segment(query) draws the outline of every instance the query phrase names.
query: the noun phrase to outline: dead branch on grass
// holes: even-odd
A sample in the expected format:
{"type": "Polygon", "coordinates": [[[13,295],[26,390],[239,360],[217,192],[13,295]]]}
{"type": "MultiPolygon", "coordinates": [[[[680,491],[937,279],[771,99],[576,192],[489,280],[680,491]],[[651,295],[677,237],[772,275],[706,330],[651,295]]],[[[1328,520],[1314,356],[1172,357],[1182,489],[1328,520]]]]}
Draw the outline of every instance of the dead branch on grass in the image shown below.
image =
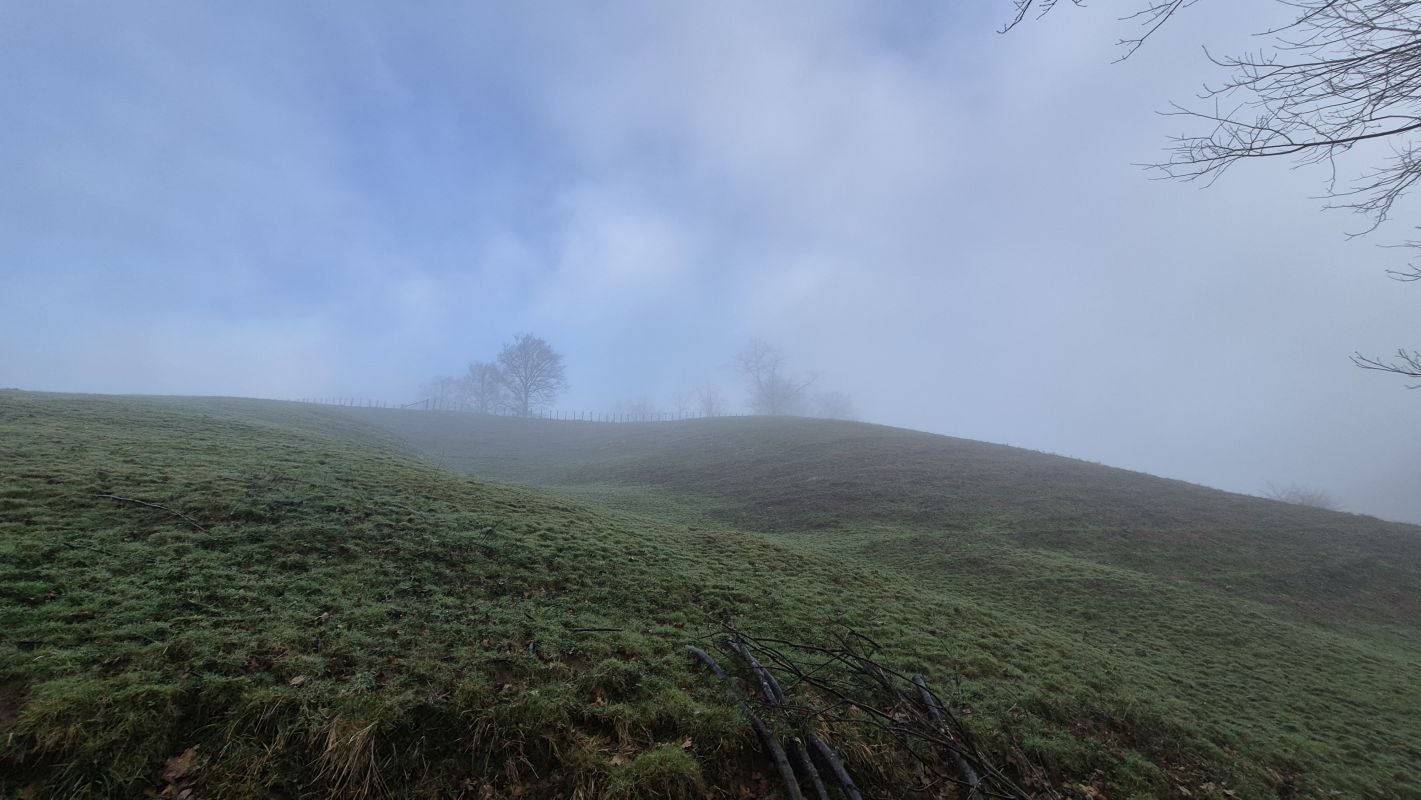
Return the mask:
{"type": "MultiPolygon", "coordinates": [[[[806,728],[803,740],[797,738],[793,740],[796,756],[821,800],[829,800],[828,791],[804,742],[808,741],[822,762],[834,775],[850,800],[862,800],[862,796],[837,754],[816,732],[806,728]]],[[[762,701],[775,709],[783,711],[787,705],[787,699],[782,687],[774,675],[761,664],[747,646],[737,638],[731,638],[727,644],[746,664],[756,676],[760,684],[762,701]]]]}
{"type": "Polygon", "coordinates": [[[207,533],[207,529],[200,524],[194,519],[188,515],[159,504],[111,494],[100,493],[95,496],[163,511],[171,515],[182,519],[201,532],[207,533]]]}
{"type": "MultiPolygon", "coordinates": [[[[831,647],[749,635],[727,622],[723,628],[725,646],[745,663],[760,710],[775,722],[776,729],[797,732],[789,745],[800,770],[781,773],[794,794],[802,780],[811,784],[822,799],[831,796],[814,764],[815,758],[850,800],[861,800],[862,796],[841,761],[823,737],[835,728],[866,727],[878,730],[899,744],[898,756],[917,766],[917,785],[895,788],[920,795],[964,797],[970,800],[1023,800],[1030,796],[1055,797],[1043,772],[1024,775],[1040,790],[1031,795],[995,765],[996,760],[980,746],[969,730],[933,692],[923,677],[900,674],[877,659],[882,648],[868,636],[851,630],[838,635],[831,647]]],[[[767,727],[737,694],[737,703],[751,716],[758,731],[767,727]]],[[[722,683],[733,689],[734,685],[718,670],[722,683]]]]}
{"type": "MultiPolygon", "coordinates": [[[[736,694],[736,704],[749,721],[764,745],[770,750],[772,758],[779,771],[792,800],[803,800],[795,773],[783,748],[766,725],[754,712],[745,701],[736,694]]],[[[710,669],[725,687],[734,693],[735,687],[729,677],[712,657],[706,651],[688,644],[687,650],[710,669]]]]}

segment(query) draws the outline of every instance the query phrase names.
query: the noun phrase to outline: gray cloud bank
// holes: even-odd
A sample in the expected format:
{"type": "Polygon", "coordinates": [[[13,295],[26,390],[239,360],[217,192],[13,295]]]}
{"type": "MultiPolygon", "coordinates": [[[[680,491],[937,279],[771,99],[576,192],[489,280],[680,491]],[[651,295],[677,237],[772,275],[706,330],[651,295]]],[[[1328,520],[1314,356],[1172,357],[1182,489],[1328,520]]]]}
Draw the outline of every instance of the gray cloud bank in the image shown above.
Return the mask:
{"type": "Polygon", "coordinates": [[[1153,181],[1133,163],[1156,160],[1179,123],[1153,114],[1211,77],[1198,45],[1237,49],[1276,12],[1276,3],[1202,4],[1124,65],[1111,65],[1119,26],[1109,11],[1069,8],[1006,36],[995,35],[1007,7],[806,3],[677,6],[638,4],[470,10],[456,3],[400,9],[373,4],[243,6],[11,4],[0,10],[0,169],[7,178],[0,200],[0,386],[88,391],[407,397],[422,378],[491,356],[515,331],[536,330],[567,355],[571,407],[598,410],[641,397],[662,404],[709,381],[731,388],[730,355],[752,335],[778,342],[802,368],[851,393],[865,419],[1042,449],[1241,491],[1297,481],[1329,490],[1350,510],[1421,522],[1421,393],[1351,367],[1346,354],[1418,344],[1414,291],[1384,278],[1397,253],[1343,237],[1357,221],[1317,210],[1318,172],[1262,163],[1207,189],[1153,181]]]}

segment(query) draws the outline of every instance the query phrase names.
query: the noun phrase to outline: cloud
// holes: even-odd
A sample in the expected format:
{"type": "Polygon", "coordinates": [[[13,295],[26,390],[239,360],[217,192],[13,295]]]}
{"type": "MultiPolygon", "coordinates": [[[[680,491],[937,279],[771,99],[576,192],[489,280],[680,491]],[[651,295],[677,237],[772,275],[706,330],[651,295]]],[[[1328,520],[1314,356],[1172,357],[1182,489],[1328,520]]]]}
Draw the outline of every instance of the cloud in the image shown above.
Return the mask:
{"type": "Polygon", "coordinates": [[[993,33],[1008,9],[836,2],[672,6],[630,2],[558,10],[430,4],[416,13],[357,3],[302,9],[260,3],[238,14],[201,6],[8,6],[0,23],[0,104],[14,111],[0,132],[0,279],[0,384],[88,390],[404,396],[423,378],[493,354],[512,333],[535,329],[568,354],[572,405],[603,409],[640,396],[661,404],[706,381],[731,386],[728,358],[750,336],[770,337],[827,384],[849,390],[868,419],[1046,449],[1244,491],[1297,480],[1321,486],[1355,509],[1421,520],[1421,505],[1398,475],[1417,474],[1421,440],[1402,424],[1417,399],[1392,382],[1351,369],[1346,354],[1416,344],[1409,296],[1382,276],[1395,254],[1342,238],[1350,220],[1317,212],[1315,174],[1269,163],[1236,172],[1208,191],[1152,181],[1132,163],[1154,159],[1178,123],[1152,113],[1209,78],[1199,43],[1235,51],[1277,11],[1273,2],[1192,8],[1126,64],[1110,64],[1121,26],[1108,12],[1070,7],[1003,37],[993,33]]]}
{"type": "Polygon", "coordinates": [[[587,325],[619,326],[621,320],[688,292],[695,233],[652,207],[628,198],[609,185],[570,188],[558,201],[565,219],[554,242],[552,269],[540,288],[537,315],[587,325]]]}

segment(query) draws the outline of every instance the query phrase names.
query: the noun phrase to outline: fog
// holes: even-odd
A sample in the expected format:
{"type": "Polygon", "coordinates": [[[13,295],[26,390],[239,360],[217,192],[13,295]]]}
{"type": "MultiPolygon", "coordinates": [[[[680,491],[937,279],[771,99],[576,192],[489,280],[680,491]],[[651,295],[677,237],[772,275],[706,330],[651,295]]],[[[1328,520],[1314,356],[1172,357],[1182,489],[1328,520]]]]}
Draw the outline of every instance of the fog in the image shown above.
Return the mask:
{"type": "Polygon", "coordinates": [[[731,359],[753,337],[772,342],[824,388],[849,393],[862,419],[1038,449],[1254,494],[1270,483],[1318,486],[1348,510],[1421,523],[1421,389],[1352,366],[1347,355],[1418,346],[1417,291],[1385,276],[1405,255],[1379,246],[1410,238],[1406,219],[1350,241],[1364,220],[1320,208],[1325,171],[1272,161],[1243,165],[1210,187],[1155,180],[1137,164],[1163,160],[1168,137],[1188,124],[1156,113],[1216,78],[1201,49],[1240,51],[1285,8],[1266,0],[1192,6],[1125,63],[1115,63],[1127,5],[1068,6],[1001,36],[1010,3],[871,3],[490,5],[280,4],[4,4],[0,17],[0,385],[38,390],[414,400],[422,380],[492,356],[518,332],[535,331],[565,356],[569,386],[557,407],[595,412],[644,403],[673,409],[676,397],[711,383],[743,406],[731,359]]]}

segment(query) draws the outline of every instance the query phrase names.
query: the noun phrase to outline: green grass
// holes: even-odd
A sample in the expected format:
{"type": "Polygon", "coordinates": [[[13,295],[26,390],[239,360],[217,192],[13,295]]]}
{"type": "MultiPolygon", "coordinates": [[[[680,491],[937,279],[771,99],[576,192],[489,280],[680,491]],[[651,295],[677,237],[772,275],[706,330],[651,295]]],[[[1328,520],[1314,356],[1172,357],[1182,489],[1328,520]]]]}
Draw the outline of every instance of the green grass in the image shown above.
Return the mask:
{"type": "MultiPolygon", "coordinates": [[[[682,650],[729,613],[746,629],[814,642],[847,625],[872,635],[899,665],[948,688],[985,740],[1043,761],[1062,785],[1092,784],[1112,797],[1237,792],[1242,796],[1421,797],[1421,649],[1417,528],[1295,508],[1024,451],[851,423],[746,419],[639,425],[540,423],[435,413],[327,409],[263,401],[2,394],[0,413],[0,795],[114,797],[191,787],[198,797],[344,796],[735,797],[762,785],[763,758],[732,704],[682,650]],[[143,499],[191,515],[205,531],[163,512],[97,497],[101,493],[143,499]]],[[[871,733],[835,731],[853,771],[882,792],[893,783],[871,733]]]]}
{"type": "Polygon", "coordinates": [[[689,502],[724,523],[758,531],[851,530],[874,525],[916,530],[1000,530],[1024,547],[1058,550],[1100,562],[1174,578],[1292,609],[1310,619],[1368,620],[1421,629],[1421,535],[1417,527],[1275,502],[1021,449],[860,423],[801,419],[731,418],[626,425],[566,424],[444,413],[414,415],[354,409],[346,413],[381,426],[443,466],[495,480],[557,488],[611,486],[640,493],[654,489],[681,505],[689,502]]]}

